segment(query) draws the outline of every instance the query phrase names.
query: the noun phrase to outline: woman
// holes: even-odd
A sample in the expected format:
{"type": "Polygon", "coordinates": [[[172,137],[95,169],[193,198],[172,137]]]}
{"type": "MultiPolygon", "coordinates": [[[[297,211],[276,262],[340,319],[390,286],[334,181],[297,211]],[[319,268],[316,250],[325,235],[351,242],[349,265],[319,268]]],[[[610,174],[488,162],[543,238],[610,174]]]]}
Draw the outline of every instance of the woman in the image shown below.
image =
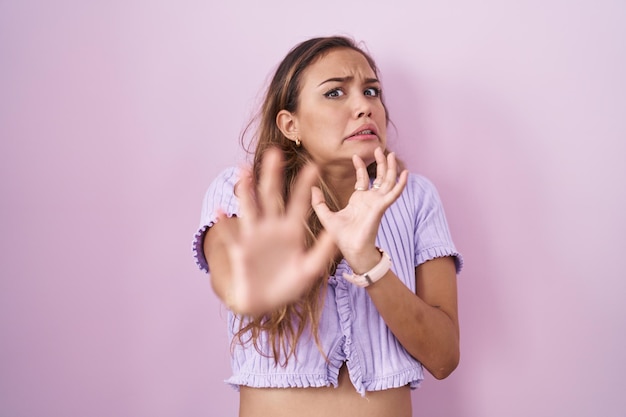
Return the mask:
{"type": "Polygon", "coordinates": [[[445,378],[456,368],[459,358],[456,276],[462,261],[451,240],[441,202],[433,185],[427,179],[400,169],[394,154],[386,149],[387,114],[374,61],[347,37],[311,38],[292,49],[279,66],[268,89],[260,114],[252,169],[227,169],[211,184],[204,201],[201,227],[195,237],[194,246],[199,267],[210,273],[213,289],[230,309],[233,376],[227,381],[240,391],[240,416],[411,416],[410,388],[416,388],[423,378],[422,364],[436,378],[445,378]]]}

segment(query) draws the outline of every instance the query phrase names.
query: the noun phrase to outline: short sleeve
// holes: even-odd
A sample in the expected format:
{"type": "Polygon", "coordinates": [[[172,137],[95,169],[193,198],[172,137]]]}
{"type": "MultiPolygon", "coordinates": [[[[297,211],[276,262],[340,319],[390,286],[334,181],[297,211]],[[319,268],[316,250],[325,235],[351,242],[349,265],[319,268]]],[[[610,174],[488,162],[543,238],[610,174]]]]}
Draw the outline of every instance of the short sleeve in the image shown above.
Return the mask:
{"type": "Polygon", "coordinates": [[[203,200],[199,227],[193,238],[192,249],[195,261],[199,268],[203,271],[208,273],[209,269],[208,264],[203,251],[204,237],[208,229],[216,222],[217,218],[218,210],[222,211],[229,217],[238,215],[239,209],[239,203],[234,191],[236,183],[239,179],[239,169],[232,167],[221,172],[212,182],[209,186],[206,192],[203,200]]]}
{"type": "Polygon", "coordinates": [[[452,240],[442,203],[435,187],[431,181],[422,176],[412,174],[407,185],[411,189],[417,211],[414,226],[415,256],[415,267],[429,260],[441,257],[454,256],[457,273],[462,269],[463,263],[462,255],[457,250],[452,240]]]}

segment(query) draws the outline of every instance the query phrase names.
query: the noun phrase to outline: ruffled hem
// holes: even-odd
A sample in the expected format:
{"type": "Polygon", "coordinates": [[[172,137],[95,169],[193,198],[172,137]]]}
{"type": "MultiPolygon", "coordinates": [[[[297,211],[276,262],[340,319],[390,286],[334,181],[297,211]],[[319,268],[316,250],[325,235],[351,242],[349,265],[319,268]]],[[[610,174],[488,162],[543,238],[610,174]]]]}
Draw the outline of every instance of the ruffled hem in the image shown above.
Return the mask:
{"type": "Polygon", "coordinates": [[[224,381],[238,392],[240,386],[245,386],[255,388],[297,388],[320,387],[327,387],[333,385],[328,379],[327,375],[313,374],[284,374],[262,375],[246,373],[234,376],[224,381]]]}
{"type": "Polygon", "coordinates": [[[418,389],[424,378],[422,366],[419,366],[414,368],[410,368],[393,375],[384,376],[370,381],[363,381],[364,391],[377,391],[402,387],[408,384],[411,389],[418,389]]]}
{"type": "MultiPolygon", "coordinates": [[[[192,243],[192,249],[194,260],[197,266],[204,272],[209,273],[208,263],[204,254],[203,246],[204,242],[204,237],[209,228],[213,226],[217,221],[217,216],[213,215],[213,220],[202,226],[198,230],[194,235],[192,243]]],[[[230,212],[226,212],[226,216],[230,218],[237,214],[230,212]]]]}
{"type": "Polygon", "coordinates": [[[338,385],[338,381],[340,369],[344,363],[346,359],[343,353],[342,348],[342,339],[338,339],[334,347],[330,352],[328,356],[328,364],[326,369],[327,373],[327,379],[329,383],[335,387],[339,386],[338,385]]]}
{"type": "MultiPolygon", "coordinates": [[[[239,392],[241,386],[245,386],[255,388],[300,388],[337,386],[337,381],[334,382],[330,380],[328,375],[310,374],[285,374],[263,375],[245,373],[234,376],[224,381],[235,390],[239,392]]],[[[365,397],[366,392],[383,390],[402,387],[408,385],[412,389],[416,389],[420,387],[424,378],[422,367],[417,368],[408,369],[393,375],[381,377],[370,381],[363,381],[359,376],[359,387],[355,387],[358,393],[365,397]]]]}
{"type": "Polygon", "coordinates": [[[363,383],[363,379],[361,359],[357,351],[353,345],[352,334],[353,330],[352,328],[353,324],[352,309],[350,305],[350,301],[349,288],[353,285],[343,278],[343,273],[351,273],[353,272],[344,260],[337,265],[336,275],[337,279],[336,294],[337,311],[339,316],[341,329],[344,339],[343,348],[343,352],[347,360],[347,366],[351,382],[357,391],[361,396],[365,396],[366,388],[363,383]]]}
{"type": "Polygon", "coordinates": [[[208,265],[202,249],[205,234],[209,227],[213,225],[213,224],[201,226],[198,230],[194,235],[192,243],[192,249],[194,260],[197,266],[204,272],[208,273],[208,265]]]}
{"type": "Polygon", "coordinates": [[[461,254],[455,249],[450,247],[435,247],[421,250],[416,258],[416,265],[419,265],[425,262],[433,259],[442,257],[453,256],[455,261],[456,272],[459,273],[463,266],[463,258],[461,254]]]}

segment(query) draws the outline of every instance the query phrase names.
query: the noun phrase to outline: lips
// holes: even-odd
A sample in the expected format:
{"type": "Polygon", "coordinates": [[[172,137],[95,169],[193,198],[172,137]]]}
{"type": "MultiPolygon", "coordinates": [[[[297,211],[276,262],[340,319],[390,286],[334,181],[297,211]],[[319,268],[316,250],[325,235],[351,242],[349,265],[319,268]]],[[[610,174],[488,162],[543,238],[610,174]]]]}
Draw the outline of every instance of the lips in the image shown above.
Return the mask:
{"type": "Polygon", "coordinates": [[[359,137],[366,136],[373,136],[378,137],[377,131],[374,125],[370,124],[365,125],[361,126],[347,137],[346,136],[346,140],[355,139],[359,137]]]}

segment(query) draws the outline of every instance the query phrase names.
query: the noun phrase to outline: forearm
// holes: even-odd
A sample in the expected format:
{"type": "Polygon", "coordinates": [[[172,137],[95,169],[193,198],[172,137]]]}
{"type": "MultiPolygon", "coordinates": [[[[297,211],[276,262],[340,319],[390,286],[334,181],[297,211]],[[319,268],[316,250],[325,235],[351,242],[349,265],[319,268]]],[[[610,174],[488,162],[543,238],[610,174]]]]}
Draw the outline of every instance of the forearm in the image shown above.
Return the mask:
{"type": "Polygon", "coordinates": [[[439,379],[447,377],[456,367],[459,361],[459,333],[456,315],[456,293],[454,294],[453,307],[437,305],[433,300],[425,301],[405,286],[393,272],[389,271],[382,279],[366,288],[369,294],[387,325],[406,350],[426,367],[432,375],[439,379]]]}

